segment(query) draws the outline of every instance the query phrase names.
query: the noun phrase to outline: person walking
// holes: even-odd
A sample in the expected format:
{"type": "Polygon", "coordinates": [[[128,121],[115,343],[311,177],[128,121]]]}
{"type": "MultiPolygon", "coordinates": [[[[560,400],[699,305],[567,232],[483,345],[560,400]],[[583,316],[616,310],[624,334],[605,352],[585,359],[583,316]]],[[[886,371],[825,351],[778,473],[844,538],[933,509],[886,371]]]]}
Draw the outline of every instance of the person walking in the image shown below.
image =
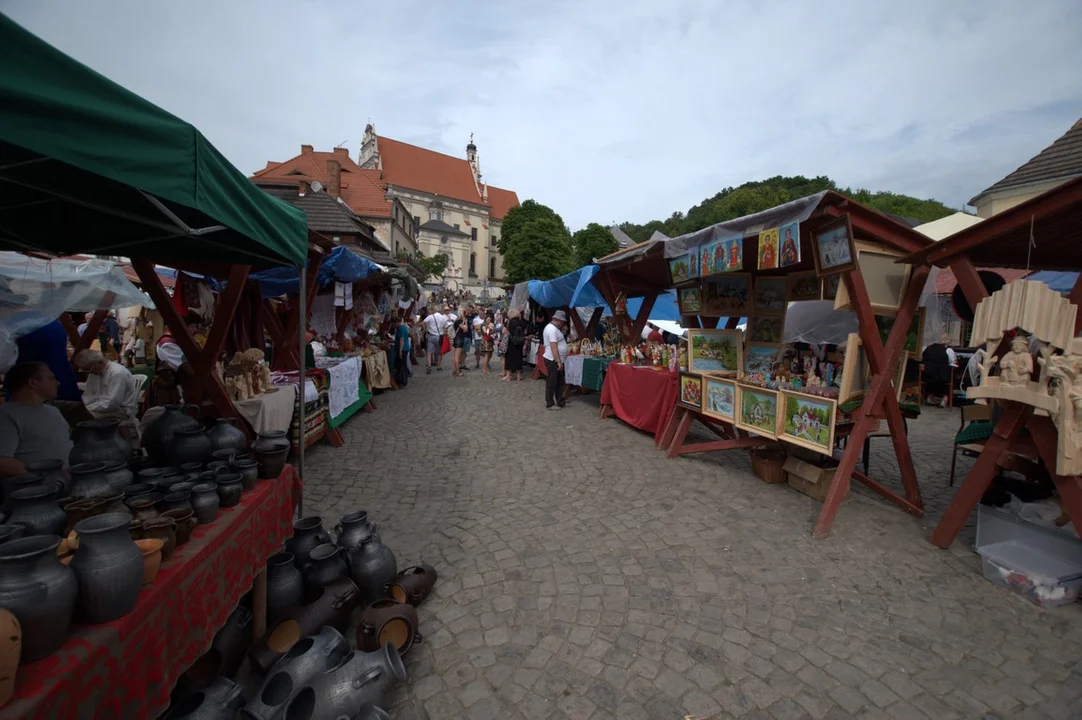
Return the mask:
{"type": "Polygon", "coordinates": [[[526,333],[526,323],[519,315],[518,311],[511,310],[506,328],[508,335],[505,362],[506,377],[503,379],[509,381],[514,373],[517,381],[521,381],[524,349],[526,333]]]}
{"type": "Polygon", "coordinates": [[[426,337],[425,345],[427,352],[426,359],[427,363],[426,374],[430,374],[434,367],[440,371],[441,342],[446,321],[446,317],[439,311],[435,311],[425,317],[423,321],[426,337]]]}
{"type": "Polygon", "coordinates": [[[491,358],[495,347],[495,331],[491,316],[488,317],[482,326],[481,331],[481,340],[480,347],[482,362],[482,374],[489,374],[491,358]]]}
{"type": "Polygon", "coordinates": [[[469,322],[464,312],[455,322],[455,328],[454,337],[452,343],[453,352],[452,361],[452,375],[455,377],[461,377],[470,335],[471,332],[469,322]]]}
{"type": "Polygon", "coordinates": [[[564,336],[563,329],[567,322],[567,317],[565,311],[557,310],[543,330],[542,339],[544,350],[543,356],[547,371],[546,384],[546,409],[562,409],[566,403],[563,397],[565,384],[564,363],[568,353],[568,345],[564,336]]]}
{"type": "Polygon", "coordinates": [[[481,367],[482,351],[481,347],[485,320],[483,316],[482,308],[478,308],[471,320],[472,336],[472,344],[475,354],[475,367],[479,369],[481,367]]]}
{"type": "Polygon", "coordinates": [[[406,387],[408,383],[411,352],[411,339],[405,313],[403,311],[395,335],[395,380],[399,387],[406,387]]]}

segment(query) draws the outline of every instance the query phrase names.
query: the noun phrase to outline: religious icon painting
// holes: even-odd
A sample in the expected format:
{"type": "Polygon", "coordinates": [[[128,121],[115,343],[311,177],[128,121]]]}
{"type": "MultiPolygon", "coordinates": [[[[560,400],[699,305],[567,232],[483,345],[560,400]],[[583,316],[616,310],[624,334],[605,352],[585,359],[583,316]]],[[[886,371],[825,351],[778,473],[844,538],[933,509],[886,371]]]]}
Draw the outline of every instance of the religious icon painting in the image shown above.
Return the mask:
{"type": "Polygon", "coordinates": [[[702,312],[702,297],[700,287],[694,287],[680,288],[678,292],[678,302],[681,315],[693,315],[702,312]]]}
{"type": "Polygon", "coordinates": [[[779,234],[780,252],[780,267],[786,267],[798,264],[801,260],[800,250],[799,227],[799,223],[793,223],[782,226],[778,229],[779,234]]]}
{"type": "Polygon", "coordinates": [[[704,277],[715,274],[715,270],[713,260],[713,254],[709,244],[700,247],[697,251],[700,256],[699,271],[700,269],[700,276],[704,277]]]}
{"type": "Polygon", "coordinates": [[[720,273],[726,271],[725,261],[726,261],[725,249],[723,241],[719,240],[708,244],[712,258],[714,273],[720,273]]]}
{"type": "Polygon", "coordinates": [[[850,218],[848,213],[812,231],[812,248],[814,256],[816,271],[820,276],[852,270],[856,268],[856,254],[850,218]]]}
{"type": "Polygon", "coordinates": [[[838,274],[833,274],[822,278],[822,299],[827,300],[835,300],[839,290],[842,275],[838,274]]]}
{"type": "Polygon", "coordinates": [[[725,268],[725,272],[734,272],[743,270],[743,238],[738,236],[721,241],[725,246],[726,259],[725,268]]]}
{"type": "Polygon", "coordinates": [[[778,228],[770,228],[759,233],[758,244],[758,270],[765,270],[776,269],[778,265],[779,237],[779,232],[778,228]]]}
{"type": "Polygon", "coordinates": [[[702,377],[697,375],[688,374],[682,373],[679,378],[679,403],[684,406],[696,411],[700,411],[702,400],[702,377]]]}
{"type": "Polygon", "coordinates": [[[694,279],[700,277],[699,266],[699,254],[697,250],[692,250],[686,254],[686,258],[687,262],[689,279],[694,279]]]}

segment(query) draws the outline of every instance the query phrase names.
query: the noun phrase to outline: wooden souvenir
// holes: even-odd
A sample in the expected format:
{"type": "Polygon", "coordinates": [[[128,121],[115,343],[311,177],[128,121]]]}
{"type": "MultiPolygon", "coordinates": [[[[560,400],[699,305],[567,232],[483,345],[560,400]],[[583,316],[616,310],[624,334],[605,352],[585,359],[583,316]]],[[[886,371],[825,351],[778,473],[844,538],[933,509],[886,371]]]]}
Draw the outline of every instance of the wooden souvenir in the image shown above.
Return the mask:
{"type": "Polygon", "coordinates": [[[766,374],[771,372],[774,365],[780,357],[783,348],[782,344],[753,343],[749,342],[745,348],[744,359],[744,372],[749,374],[756,373],[766,374]]]}
{"type": "Polygon", "coordinates": [[[776,439],[778,432],[778,406],[779,392],[772,390],[737,383],[737,398],[735,426],[754,434],[776,439]]]}
{"type": "Polygon", "coordinates": [[[834,432],[837,404],[833,399],[786,390],[781,392],[780,404],[781,414],[778,425],[778,439],[796,445],[827,455],[831,455],[834,443],[834,432]]]}
{"type": "Polygon", "coordinates": [[[972,336],[973,345],[997,341],[1007,332],[1018,328],[1059,349],[1066,349],[1073,339],[1077,307],[1044,284],[1036,281],[1016,280],[1008,284],[979,303],[974,313],[972,336]]]}
{"type": "Polygon", "coordinates": [[[848,212],[834,220],[818,227],[811,232],[811,245],[817,274],[821,276],[848,271],[856,268],[856,254],[850,216],[848,212]]]}
{"type": "Polygon", "coordinates": [[[679,390],[678,403],[683,406],[697,411],[700,409],[702,401],[702,376],[685,373],[681,373],[679,379],[679,390]]]}
{"type": "Polygon", "coordinates": [[[736,395],[736,385],[733,381],[707,375],[703,377],[702,404],[701,411],[703,415],[733,423],[735,419],[736,395]]]}
{"type": "Polygon", "coordinates": [[[757,277],[754,284],[753,301],[753,309],[756,314],[784,314],[787,307],[787,297],[788,283],[785,277],[757,277]]]}
{"type": "Polygon", "coordinates": [[[711,330],[691,328],[687,331],[689,350],[689,371],[693,373],[709,373],[724,376],[735,376],[743,366],[743,340],[741,330],[711,330]]]}
{"type": "Polygon", "coordinates": [[[1052,391],[1057,402],[1057,411],[1051,415],[1058,434],[1056,474],[1064,476],[1082,476],[1082,401],[1082,340],[1074,339],[1070,344],[1067,354],[1050,357],[1045,364],[1048,376],[1056,381],[1052,391]]]}
{"type": "Polygon", "coordinates": [[[703,281],[702,314],[709,317],[719,317],[746,314],[750,307],[751,286],[749,274],[741,273],[730,273],[709,278],[703,281]]]}
{"type": "MultiPolygon", "coordinates": [[[[804,273],[796,273],[788,276],[788,298],[790,302],[794,302],[820,299],[821,295],[821,282],[817,275],[813,272],[806,272],[804,273]]],[[[829,276],[832,277],[841,277],[839,276],[829,276]]]]}
{"type": "Polygon", "coordinates": [[[781,344],[783,340],[785,319],[785,315],[757,315],[748,318],[747,337],[749,343],[781,344]]]}

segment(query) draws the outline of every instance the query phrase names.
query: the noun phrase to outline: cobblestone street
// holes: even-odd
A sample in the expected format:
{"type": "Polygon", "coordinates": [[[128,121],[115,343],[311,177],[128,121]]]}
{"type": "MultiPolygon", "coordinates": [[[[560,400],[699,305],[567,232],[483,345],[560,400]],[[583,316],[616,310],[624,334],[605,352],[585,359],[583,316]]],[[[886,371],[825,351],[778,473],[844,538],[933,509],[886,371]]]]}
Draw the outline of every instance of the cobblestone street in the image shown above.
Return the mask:
{"type": "MultiPolygon", "coordinates": [[[[445,371],[426,376],[422,367],[406,389],[377,396],[378,412],[359,415],[344,425],[345,448],[315,447],[306,456],[305,514],[322,514],[330,528],[343,513],[364,507],[379,524],[384,542],[396,552],[399,568],[426,561],[440,572],[435,592],[419,610],[425,641],[406,658],[411,682],[396,694],[390,714],[398,720],[429,718],[618,720],[704,718],[886,718],[897,720],[972,718],[1082,718],[1082,604],[1045,611],[983,580],[969,530],[946,552],[926,541],[952,494],[946,484],[958,411],[930,409],[910,425],[913,454],[929,514],[915,519],[855,486],[838,515],[831,538],[815,542],[809,534],[820,504],[784,486],[765,485],[752,475],[746,452],[712,453],[668,460],[647,435],[597,415],[598,394],[573,397],[563,412],[544,411],[542,382],[504,383],[473,370],[460,380],[445,371]]],[[[882,438],[873,445],[871,475],[897,485],[890,442],[882,438]]],[[[970,465],[960,459],[959,483],[970,465]]]]}

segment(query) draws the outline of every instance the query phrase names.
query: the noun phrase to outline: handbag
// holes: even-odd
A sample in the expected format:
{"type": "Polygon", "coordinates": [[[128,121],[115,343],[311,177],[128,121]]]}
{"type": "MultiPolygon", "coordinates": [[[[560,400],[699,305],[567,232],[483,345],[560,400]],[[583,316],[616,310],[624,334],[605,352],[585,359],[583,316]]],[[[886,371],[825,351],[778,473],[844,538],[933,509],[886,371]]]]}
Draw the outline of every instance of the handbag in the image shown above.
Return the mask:
{"type": "Polygon", "coordinates": [[[451,349],[451,344],[449,339],[445,334],[441,341],[441,354],[448,354],[451,349]]]}

